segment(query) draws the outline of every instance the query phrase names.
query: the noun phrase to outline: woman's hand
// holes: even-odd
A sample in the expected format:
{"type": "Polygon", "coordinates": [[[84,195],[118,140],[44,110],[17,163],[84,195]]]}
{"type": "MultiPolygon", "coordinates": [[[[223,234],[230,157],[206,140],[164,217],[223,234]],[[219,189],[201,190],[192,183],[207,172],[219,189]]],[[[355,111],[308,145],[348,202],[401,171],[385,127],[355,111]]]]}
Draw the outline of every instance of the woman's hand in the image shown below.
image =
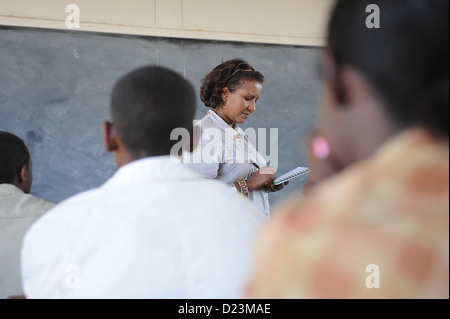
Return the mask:
{"type": "Polygon", "coordinates": [[[289,181],[278,185],[273,185],[275,184],[268,185],[266,190],[270,192],[276,192],[280,191],[286,186],[289,184],[289,181]]]}
{"type": "Polygon", "coordinates": [[[277,186],[272,183],[276,179],[274,167],[262,167],[259,171],[247,179],[247,185],[250,191],[255,190],[264,189],[271,192],[275,192],[280,191],[283,187],[289,183],[284,183],[277,186]]]}

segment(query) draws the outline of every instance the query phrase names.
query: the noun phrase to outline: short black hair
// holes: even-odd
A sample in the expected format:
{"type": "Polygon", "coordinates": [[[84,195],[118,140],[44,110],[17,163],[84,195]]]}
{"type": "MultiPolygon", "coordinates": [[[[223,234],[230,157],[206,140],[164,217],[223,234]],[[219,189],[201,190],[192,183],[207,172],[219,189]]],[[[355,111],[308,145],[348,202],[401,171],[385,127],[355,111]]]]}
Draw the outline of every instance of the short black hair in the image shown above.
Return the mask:
{"type": "Polygon", "coordinates": [[[8,132],[0,131],[0,184],[13,184],[15,179],[20,173],[20,172],[24,166],[28,169],[29,165],[31,159],[29,151],[23,140],[16,136],[8,132]]]}
{"type": "Polygon", "coordinates": [[[449,0],[339,0],[334,8],[328,28],[328,45],[338,67],[349,66],[355,67],[362,72],[376,92],[386,104],[387,110],[400,129],[420,125],[438,138],[448,139],[449,133],[449,0]],[[372,11],[366,12],[368,5],[378,5],[380,15],[380,28],[368,28],[366,22],[372,11]]]}
{"type": "Polygon", "coordinates": [[[128,151],[134,159],[152,156],[169,155],[172,147],[178,142],[170,139],[171,132],[177,128],[185,128],[192,134],[196,106],[194,89],[190,83],[178,74],[164,67],[148,66],[130,72],[117,81],[111,95],[111,110],[113,122],[120,137],[128,151]]]}

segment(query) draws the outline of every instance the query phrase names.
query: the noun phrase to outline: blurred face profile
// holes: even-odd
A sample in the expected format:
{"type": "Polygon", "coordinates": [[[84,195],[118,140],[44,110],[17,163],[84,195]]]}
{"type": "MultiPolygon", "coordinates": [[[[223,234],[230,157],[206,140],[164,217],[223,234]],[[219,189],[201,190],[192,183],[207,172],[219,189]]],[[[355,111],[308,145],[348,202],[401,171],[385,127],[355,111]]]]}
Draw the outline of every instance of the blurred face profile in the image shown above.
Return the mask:
{"type": "Polygon", "coordinates": [[[339,101],[336,94],[336,87],[334,79],[335,68],[329,55],[324,55],[323,63],[324,69],[324,78],[322,87],[322,98],[320,112],[320,130],[323,135],[330,145],[335,159],[339,164],[344,167],[350,165],[354,160],[351,144],[352,138],[356,133],[353,125],[352,108],[346,105],[342,105],[339,101]]]}
{"type": "Polygon", "coordinates": [[[226,87],[224,94],[225,96],[224,101],[226,101],[223,107],[223,115],[225,116],[225,120],[228,124],[237,123],[241,124],[245,122],[256,109],[256,104],[259,99],[262,92],[263,87],[261,83],[254,81],[245,81],[241,87],[237,89],[233,92],[230,92],[226,87]]]}

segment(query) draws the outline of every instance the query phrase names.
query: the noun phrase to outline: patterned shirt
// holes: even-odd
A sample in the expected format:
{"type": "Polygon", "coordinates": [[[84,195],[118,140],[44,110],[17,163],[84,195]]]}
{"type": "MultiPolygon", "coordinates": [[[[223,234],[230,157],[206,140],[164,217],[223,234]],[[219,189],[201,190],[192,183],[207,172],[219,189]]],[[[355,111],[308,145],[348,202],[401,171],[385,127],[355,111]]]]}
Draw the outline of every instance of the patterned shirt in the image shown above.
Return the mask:
{"type": "Polygon", "coordinates": [[[256,252],[256,265],[248,289],[249,297],[258,298],[409,298],[449,298],[449,142],[436,142],[423,130],[415,129],[400,134],[385,145],[372,157],[351,167],[319,186],[308,196],[302,199],[293,199],[275,213],[273,222],[264,232],[256,252]]]}

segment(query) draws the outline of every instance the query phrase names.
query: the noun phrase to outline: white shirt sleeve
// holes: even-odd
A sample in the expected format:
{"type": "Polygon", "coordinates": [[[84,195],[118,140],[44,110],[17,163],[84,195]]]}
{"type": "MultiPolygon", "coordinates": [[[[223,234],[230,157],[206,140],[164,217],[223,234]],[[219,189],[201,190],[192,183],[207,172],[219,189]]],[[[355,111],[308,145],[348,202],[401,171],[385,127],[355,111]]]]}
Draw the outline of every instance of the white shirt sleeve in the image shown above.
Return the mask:
{"type": "Polygon", "coordinates": [[[214,128],[208,128],[203,131],[201,139],[194,151],[183,155],[183,161],[186,166],[203,178],[214,179],[218,178],[220,163],[223,163],[223,157],[224,147],[222,141],[222,135],[218,129],[214,128]]]}

